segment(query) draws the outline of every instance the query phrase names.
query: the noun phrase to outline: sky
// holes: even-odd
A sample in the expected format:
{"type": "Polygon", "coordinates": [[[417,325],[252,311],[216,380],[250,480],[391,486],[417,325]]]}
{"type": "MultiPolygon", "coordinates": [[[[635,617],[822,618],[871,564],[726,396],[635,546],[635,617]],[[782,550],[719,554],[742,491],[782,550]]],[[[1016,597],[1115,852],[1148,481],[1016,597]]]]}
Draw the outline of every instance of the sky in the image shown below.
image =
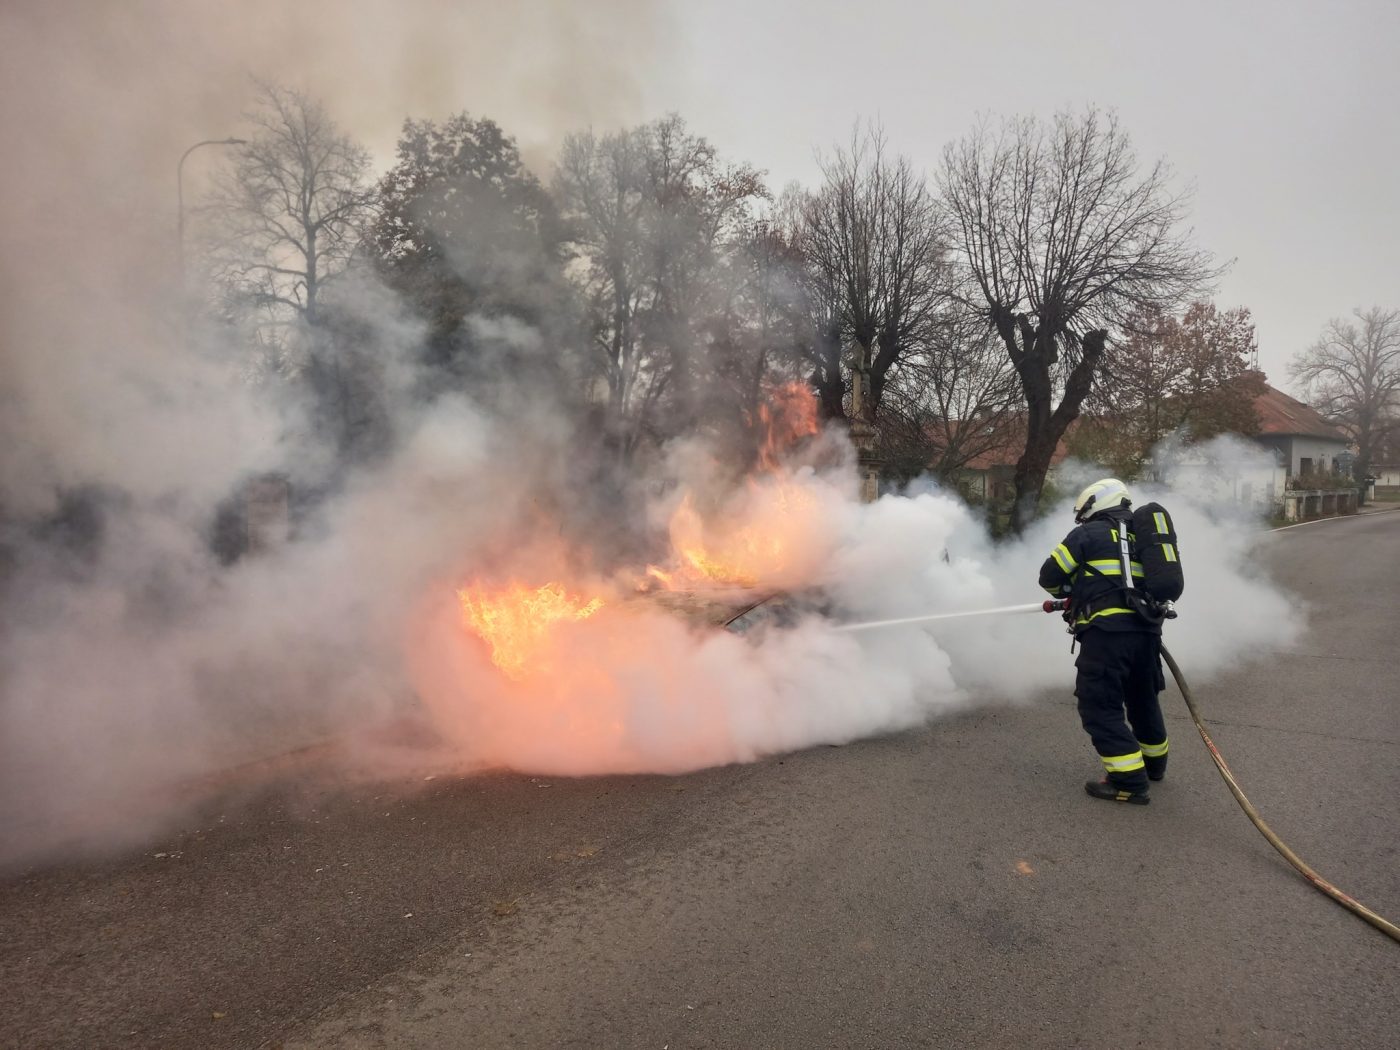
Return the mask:
{"type": "Polygon", "coordinates": [[[1183,183],[1195,185],[1193,219],[1199,243],[1233,265],[1216,296],[1222,307],[1248,306],[1256,321],[1261,364],[1275,384],[1287,388],[1286,361],[1317,338],[1326,321],[1359,307],[1400,305],[1400,220],[1395,175],[1400,159],[1400,5],[1392,2],[1180,1],[1169,5],[1125,0],[981,0],[977,3],[797,0],[713,0],[675,5],[671,13],[680,47],[674,62],[648,78],[646,100],[653,110],[677,109],[725,151],[768,170],[773,183],[815,180],[814,145],[832,145],[861,117],[881,120],[893,146],[932,172],[945,145],[967,132],[979,113],[1048,115],[1092,104],[1116,110],[1144,160],[1166,157],[1183,183]]]}
{"type": "MultiPolygon", "coordinates": [[[[846,139],[857,119],[879,119],[893,147],[933,173],[945,145],[967,132],[979,115],[1050,114],[1091,104],[1116,110],[1145,162],[1164,156],[1195,193],[1192,215],[1199,243],[1233,265],[1216,298],[1223,307],[1248,306],[1256,319],[1262,364],[1276,385],[1287,387],[1286,362],[1318,336],[1325,322],[1359,307],[1400,305],[1400,216],[1391,195],[1400,153],[1400,4],[1380,0],[1180,2],[1168,5],[1122,0],[905,0],[588,0],[300,0],[125,0],[12,1],[0,8],[0,113],[12,144],[2,219],[17,260],[32,258],[60,235],[170,239],[175,158],[192,142],[239,133],[255,75],[309,90],[386,166],[405,116],[440,119],[460,110],[496,118],[545,177],[562,136],[586,127],[604,130],[678,112],[730,158],[767,170],[771,186],[817,180],[816,152],[846,139]]],[[[217,161],[213,149],[193,155],[185,171],[192,191],[217,161]]]]}

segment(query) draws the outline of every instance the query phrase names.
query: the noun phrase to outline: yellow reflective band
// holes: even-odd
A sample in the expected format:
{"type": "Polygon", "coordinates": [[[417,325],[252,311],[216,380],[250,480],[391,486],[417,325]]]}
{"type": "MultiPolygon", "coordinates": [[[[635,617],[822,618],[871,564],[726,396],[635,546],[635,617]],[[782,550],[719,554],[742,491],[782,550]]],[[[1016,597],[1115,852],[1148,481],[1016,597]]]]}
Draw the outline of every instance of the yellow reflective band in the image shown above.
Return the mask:
{"type": "MultiPolygon", "coordinates": [[[[1121,565],[1118,560],[1106,559],[1095,559],[1086,563],[1103,575],[1111,576],[1116,575],[1121,576],[1121,565]]],[[[1131,562],[1131,569],[1134,577],[1141,577],[1145,574],[1140,562],[1131,562]]]]}
{"type": "Polygon", "coordinates": [[[1112,772],[1130,772],[1142,769],[1145,765],[1142,752],[1138,751],[1130,754],[1118,756],[1100,756],[1107,771],[1112,772]]]}
{"type": "Polygon", "coordinates": [[[1176,553],[1172,544],[1164,544],[1163,548],[1167,562],[1176,562],[1177,558],[1176,553]]]}
{"type": "Polygon", "coordinates": [[[1160,512],[1154,512],[1154,519],[1158,533],[1164,535],[1168,533],[1168,529],[1164,514],[1160,512]]]}
{"type": "Polygon", "coordinates": [[[1097,611],[1087,618],[1080,616],[1076,621],[1076,626],[1086,624],[1100,617],[1118,614],[1132,614],[1133,610],[1120,607],[1113,607],[1097,611]]]}
{"type": "Polygon", "coordinates": [[[1157,758],[1165,756],[1168,751],[1168,741],[1165,740],[1159,744],[1152,744],[1140,743],[1141,751],[1144,756],[1157,758]]]}
{"type": "Polygon", "coordinates": [[[1058,545],[1052,552],[1052,556],[1062,570],[1068,574],[1074,572],[1078,565],[1077,561],[1068,550],[1063,543],[1058,545]]]}

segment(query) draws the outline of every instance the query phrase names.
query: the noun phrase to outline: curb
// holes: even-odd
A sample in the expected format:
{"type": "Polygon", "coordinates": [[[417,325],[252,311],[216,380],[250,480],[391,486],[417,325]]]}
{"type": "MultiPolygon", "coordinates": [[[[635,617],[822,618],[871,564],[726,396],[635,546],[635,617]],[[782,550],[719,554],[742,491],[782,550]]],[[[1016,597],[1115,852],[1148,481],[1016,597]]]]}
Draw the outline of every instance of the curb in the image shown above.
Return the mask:
{"type": "Polygon", "coordinates": [[[1360,510],[1352,514],[1330,516],[1273,528],[1267,531],[1273,533],[1306,526],[1342,520],[1352,520],[1373,515],[1389,513],[1400,511],[1400,505],[1392,507],[1387,507],[1375,510],[1360,510]]]}

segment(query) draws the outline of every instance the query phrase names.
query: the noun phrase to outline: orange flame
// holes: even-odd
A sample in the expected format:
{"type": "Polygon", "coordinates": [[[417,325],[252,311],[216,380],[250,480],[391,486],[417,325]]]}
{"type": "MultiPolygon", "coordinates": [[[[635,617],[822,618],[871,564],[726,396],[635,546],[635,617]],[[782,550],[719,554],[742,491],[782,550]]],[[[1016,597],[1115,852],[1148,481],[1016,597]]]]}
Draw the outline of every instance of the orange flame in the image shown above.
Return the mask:
{"type": "Polygon", "coordinates": [[[748,588],[776,584],[788,577],[808,555],[813,524],[820,512],[813,492],[780,474],[751,483],[712,515],[702,515],[691,493],[685,495],[670,518],[669,530],[675,566],[668,571],[654,565],[647,568],[648,576],[666,590],[684,590],[701,584],[748,588]]]}
{"type": "Polygon", "coordinates": [[[773,472],[780,470],[782,457],[800,441],[819,433],[818,406],[814,394],[805,383],[791,382],[769,391],[766,401],[758,407],[758,414],[765,436],[759,450],[759,464],[762,471],[773,472]]]}
{"type": "Polygon", "coordinates": [[[530,663],[557,623],[583,621],[603,607],[603,599],[595,597],[589,600],[570,594],[559,583],[549,583],[534,589],[513,582],[505,589],[491,593],[479,583],[457,591],[465,625],[490,646],[492,662],[504,673],[515,680],[523,678],[530,663]]]}
{"type": "Polygon", "coordinates": [[[794,480],[787,457],[803,440],[820,433],[817,401],[810,388],[800,381],[767,390],[764,403],[757,407],[757,422],[762,431],[755,474],[719,504],[702,511],[691,492],[686,492],[668,521],[673,560],[666,567],[649,566],[638,589],[688,590],[700,584],[748,588],[777,584],[789,577],[809,546],[813,520],[819,513],[816,499],[808,488],[794,480]]]}

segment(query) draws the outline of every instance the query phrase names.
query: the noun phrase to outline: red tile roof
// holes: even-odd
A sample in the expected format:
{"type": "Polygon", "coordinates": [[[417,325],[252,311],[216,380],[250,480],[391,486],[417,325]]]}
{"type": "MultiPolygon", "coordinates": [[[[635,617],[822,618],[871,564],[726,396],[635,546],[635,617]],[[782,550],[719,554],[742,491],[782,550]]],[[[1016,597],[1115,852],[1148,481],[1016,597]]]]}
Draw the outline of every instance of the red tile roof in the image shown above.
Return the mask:
{"type": "Polygon", "coordinates": [[[1315,409],[1270,386],[1254,400],[1259,419],[1261,435],[1290,435],[1309,436],[1335,440],[1345,443],[1349,441],[1346,435],[1336,427],[1326,421],[1315,409]]]}
{"type": "MultiPolygon", "coordinates": [[[[964,470],[981,471],[1002,467],[1014,467],[1024,451],[1026,439],[1026,422],[1024,416],[1017,415],[1003,420],[998,427],[999,431],[997,446],[979,453],[962,466],[964,470]]],[[[1051,466],[1058,466],[1068,455],[1066,440],[1075,430],[1080,422],[1076,419],[1070,423],[1065,435],[1058,443],[1052,457],[1051,466]]]]}

